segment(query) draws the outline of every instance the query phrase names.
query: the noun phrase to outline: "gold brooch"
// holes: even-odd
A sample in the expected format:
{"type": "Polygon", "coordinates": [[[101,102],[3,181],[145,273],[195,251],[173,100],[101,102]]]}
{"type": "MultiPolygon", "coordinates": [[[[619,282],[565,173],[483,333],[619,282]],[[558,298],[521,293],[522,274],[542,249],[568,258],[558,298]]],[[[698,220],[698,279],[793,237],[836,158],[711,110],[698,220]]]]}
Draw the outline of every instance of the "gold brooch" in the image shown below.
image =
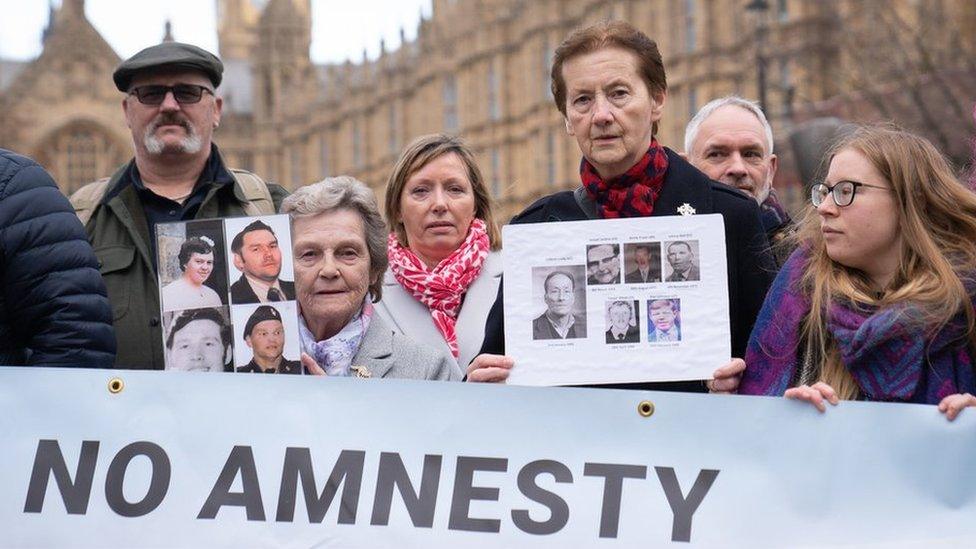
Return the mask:
{"type": "Polygon", "coordinates": [[[361,378],[371,378],[372,376],[371,372],[364,366],[351,366],[351,370],[356,371],[356,377],[361,378]]]}

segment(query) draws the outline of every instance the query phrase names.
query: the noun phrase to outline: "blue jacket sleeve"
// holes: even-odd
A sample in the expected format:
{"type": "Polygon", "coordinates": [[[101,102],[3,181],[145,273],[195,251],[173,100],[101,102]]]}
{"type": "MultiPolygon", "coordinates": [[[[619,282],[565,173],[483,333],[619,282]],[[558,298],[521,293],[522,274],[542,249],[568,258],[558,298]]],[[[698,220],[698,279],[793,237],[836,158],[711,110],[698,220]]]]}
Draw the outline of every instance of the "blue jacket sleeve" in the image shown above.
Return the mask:
{"type": "Polygon", "coordinates": [[[114,361],[116,345],[111,309],[95,256],[82,226],[68,201],[44,169],[27,158],[0,151],[0,253],[3,289],[2,320],[0,327],[0,346],[8,358],[13,350],[20,354],[25,365],[47,366],[111,367],[114,361]]]}

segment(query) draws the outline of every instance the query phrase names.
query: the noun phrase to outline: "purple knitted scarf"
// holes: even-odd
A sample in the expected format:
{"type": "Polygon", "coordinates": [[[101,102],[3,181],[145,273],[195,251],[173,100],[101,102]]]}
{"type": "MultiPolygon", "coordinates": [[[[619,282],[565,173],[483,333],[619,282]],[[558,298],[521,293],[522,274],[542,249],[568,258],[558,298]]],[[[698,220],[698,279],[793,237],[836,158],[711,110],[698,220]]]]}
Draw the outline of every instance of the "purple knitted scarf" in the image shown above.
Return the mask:
{"type": "MultiPolygon", "coordinates": [[[[863,305],[855,308],[843,303],[833,302],[827,316],[827,327],[840,352],[842,362],[853,377],[863,397],[871,401],[904,401],[935,404],[947,395],[976,390],[972,361],[966,347],[964,324],[961,315],[928,340],[916,321],[913,307],[909,303],[880,308],[863,305]]],[[[792,255],[779,273],[765,301],[750,338],[745,358],[747,365],[739,390],[740,394],[780,396],[789,388],[799,366],[801,323],[810,310],[809,299],[798,289],[809,257],[801,248],[792,255]]]]}

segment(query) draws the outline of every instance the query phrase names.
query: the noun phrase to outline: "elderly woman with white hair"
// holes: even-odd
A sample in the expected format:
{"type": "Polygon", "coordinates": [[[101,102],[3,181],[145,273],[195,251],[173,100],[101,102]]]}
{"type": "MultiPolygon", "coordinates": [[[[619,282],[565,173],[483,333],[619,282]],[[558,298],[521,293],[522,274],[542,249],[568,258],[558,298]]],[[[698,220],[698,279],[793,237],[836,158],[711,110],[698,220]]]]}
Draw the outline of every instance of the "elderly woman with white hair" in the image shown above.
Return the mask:
{"type": "Polygon", "coordinates": [[[300,311],[300,329],[303,352],[302,363],[310,373],[335,376],[460,380],[462,375],[456,363],[450,355],[420,345],[393,330],[379,315],[373,315],[373,304],[381,298],[382,276],[387,267],[386,226],[378,210],[374,194],[366,185],[351,177],[341,176],[324,180],[298,189],[282,203],[281,212],[290,214],[293,220],[293,248],[295,263],[296,292],[300,311]]]}

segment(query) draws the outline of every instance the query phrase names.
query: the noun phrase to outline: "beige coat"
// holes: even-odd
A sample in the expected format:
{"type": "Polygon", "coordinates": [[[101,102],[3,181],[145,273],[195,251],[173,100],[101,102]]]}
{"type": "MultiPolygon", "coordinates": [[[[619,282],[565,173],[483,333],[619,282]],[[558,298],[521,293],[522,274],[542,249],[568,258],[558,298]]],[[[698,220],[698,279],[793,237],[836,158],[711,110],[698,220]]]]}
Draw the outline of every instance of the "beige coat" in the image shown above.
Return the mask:
{"type": "MultiPolygon", "coordinates": [[[[463,372],[479,351],[484,339],[484,330],[488,313],[497,296],[502,273],[502,253],[494,251],[488,254],[478,277],[468,289],[461,306],[456,325],[459,350],[458,365],[463,372]]],[[[434,323],[429,310],[399,284],[389,270],[384,275],[382,300],[375,305],[375,312],[395,330],[424,345],[450,353],[448,345],[434,323]]]]}

